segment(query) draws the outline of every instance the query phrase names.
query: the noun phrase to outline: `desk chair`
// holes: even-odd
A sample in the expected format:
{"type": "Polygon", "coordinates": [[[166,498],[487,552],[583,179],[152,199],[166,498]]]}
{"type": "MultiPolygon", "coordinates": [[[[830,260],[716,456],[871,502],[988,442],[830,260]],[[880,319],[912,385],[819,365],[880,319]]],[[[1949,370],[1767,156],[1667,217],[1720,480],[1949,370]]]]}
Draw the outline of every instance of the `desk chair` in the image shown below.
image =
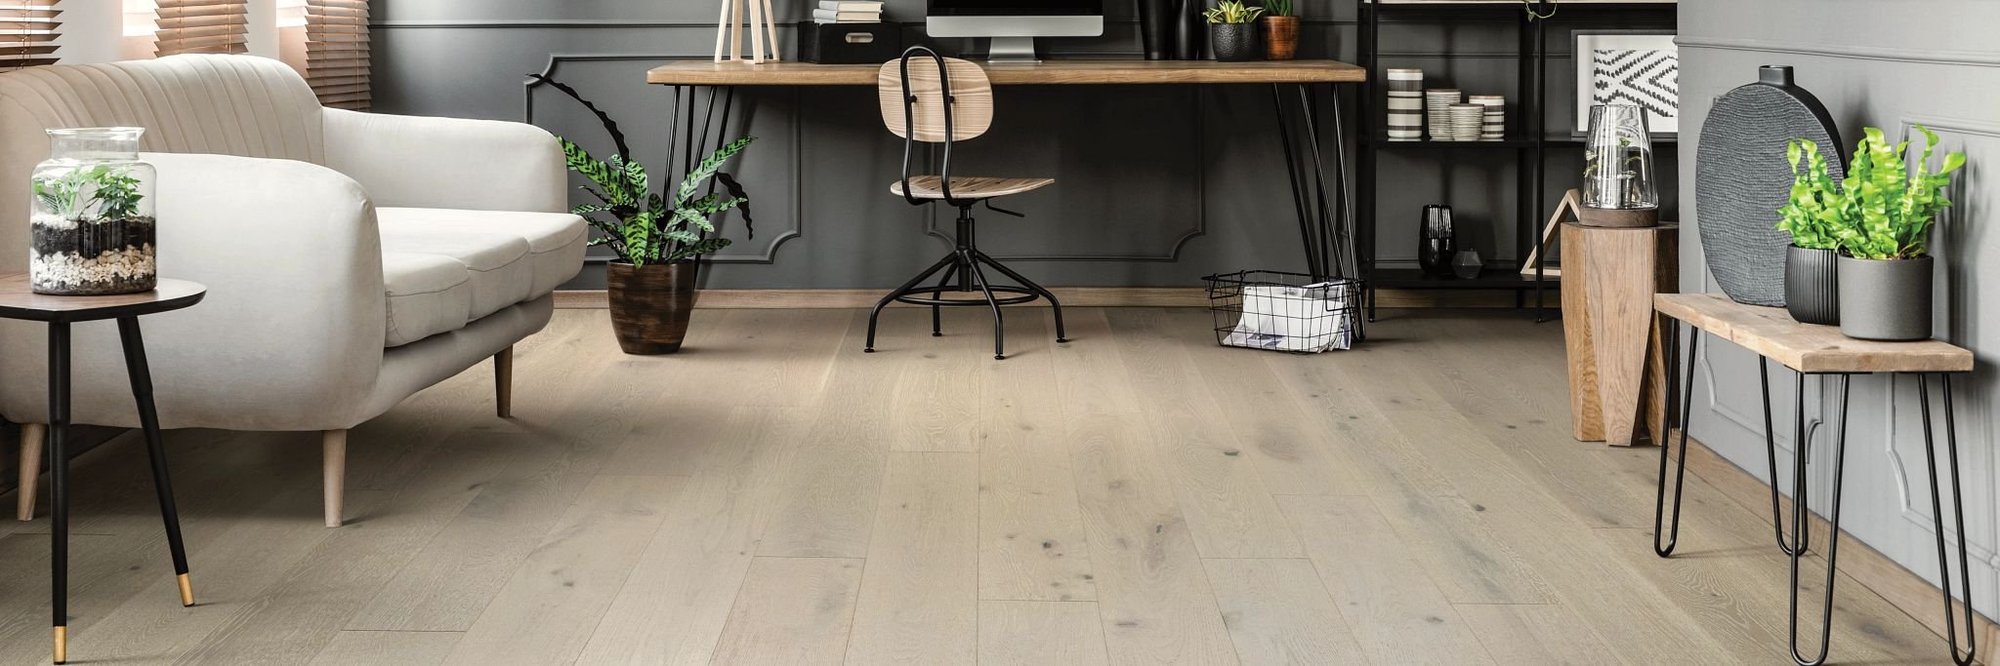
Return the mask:
{"type": "Polygon", "coordinates": [[[1051,292],[981,252],[976,246],[971,209],[984,202],[991,211],[1017,217],[1024,215],[992,207],[990,199],[1033,191],[1054,184],[1054,179],[952,176],[951,159],[955,143],[977,138],[990,130],[994,107],[992,85],[982,68],[968,61],[943,57],[926,47],[912,47],[899,59],[884,64],[878,72],[878,94],[883,120],[890,131],[906,141],[901,179],[891,185],[891,192],[919,207],[940,201],[959,209],[954,250],[879,301],[871,314],[865,351],[873,353],[879,313],[893,301],[931,306],[934,336],[941,336],[940,306],[989,306],[993,312],[996,361],[1005,358],[1002,306],[1026,303],[1045,297],[1053,308],[1058,342],[1066,342],[1060,303],[1051,292]],[[918,143],[943,144],[938,175],[913,174],[913,162],[918,143]],[[982,266],[993,268],[1021,286],[993,285],[987,278],[982,266]],[[944,298],[947,289],[961,294],[980,293],[982,298],[944,298]],[[944,276],[931,287],[922,284],[942,270],[944,276]]]}

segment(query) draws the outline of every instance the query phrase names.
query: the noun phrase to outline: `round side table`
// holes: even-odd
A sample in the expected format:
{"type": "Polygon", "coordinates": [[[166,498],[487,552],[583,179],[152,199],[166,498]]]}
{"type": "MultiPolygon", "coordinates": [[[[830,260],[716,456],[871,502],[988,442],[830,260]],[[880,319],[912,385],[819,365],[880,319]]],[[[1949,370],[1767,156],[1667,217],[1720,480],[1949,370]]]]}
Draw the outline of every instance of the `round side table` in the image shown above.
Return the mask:
{"type": "Polygon", "coordinates": [[[190,607],[194,602],[178,518],[168,476],[167,466],[138,317],[185,308],[200,302],[207,292],[201,284],[161,278],[155,291],[135,294],[102,296],[52,296],[33,293],[26,274],[0,278],[0,318],[45,322],[48,327],[48,390],[49,418],[46,430],[51,494],[51,569],[54,664],[67,662],[68,458],[65,439],[70,417],[70,335],[72,323],[116,319],[128,373],[144,434],[182,604],[190,607]]]}

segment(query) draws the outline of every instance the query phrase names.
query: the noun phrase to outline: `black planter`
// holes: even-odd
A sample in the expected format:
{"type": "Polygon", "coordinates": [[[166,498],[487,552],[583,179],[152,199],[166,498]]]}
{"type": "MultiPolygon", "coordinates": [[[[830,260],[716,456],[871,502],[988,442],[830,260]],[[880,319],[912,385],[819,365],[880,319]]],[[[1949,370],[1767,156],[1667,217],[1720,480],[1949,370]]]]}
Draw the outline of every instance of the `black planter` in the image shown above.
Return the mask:
{"type": "Polygon", "coordinates": [[[1841,333],[1856,339],[1891,341],[1912,341],[1930,339],[1932,332],[1933,275],[1934,261],[1928,256],[1905,260],[1869,260],[1840,256],[1837,262],[1841,333]]]}
{"type": "Polygon", "coordinates": [[[1168,0],[1173,12],[1172,26],[1174,37],[1172,58],[1184,60],[1195,60],[1202,59],[1206,34],[1206,22],[1201,13],[1205,6],[1204,0],[1168,0]]]}
{"type": "Polygon", "coordinates": [[[1213,51],[1216,60],[1226,62],[1241,62],[1261,59],[1262,54],[1257,38],[1257,25],[1253,23],[1233,24],[1218,23],[1209,25],[1213,51]]]}
{"type": "Polygon", "coordinates": [[[1146,60],[1166,60],[1175,57],[1173,40],[1174,34],[1176,0],[1136,0],[1141,29],[1144,52],[1146,60]]]}
{"type": "Polygon", "coordinates": [[[1811,249],[1790,246],[1787,251],[1784,282],[1784,292],[1787,310],[1795,320],[1806,324],[1837,325],[1840,321],[1837,261],[1837,252],[1833,250],[1811,249]]]}

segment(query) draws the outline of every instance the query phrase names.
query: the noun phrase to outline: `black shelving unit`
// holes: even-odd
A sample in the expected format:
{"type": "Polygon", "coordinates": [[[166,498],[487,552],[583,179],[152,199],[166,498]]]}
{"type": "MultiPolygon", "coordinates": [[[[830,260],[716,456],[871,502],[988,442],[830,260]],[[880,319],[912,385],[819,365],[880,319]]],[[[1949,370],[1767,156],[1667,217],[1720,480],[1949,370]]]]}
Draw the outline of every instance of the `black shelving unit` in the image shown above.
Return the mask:
{"type": "MultiPolygon", "coordinates": [[[[1360,267],[1367,284],[1367,316],[1372,322],[1376,314],[1376,289],[1473,289],[1514,291],[1516,308],[1526,307],[1530,291],[1538,320],[1544,317],[1547,290],[1559,287],[1559,278],[1546,275],[1539,264],[1530,276],[1511,265],[1489,269],[1475,279],[1429,278],[1416,269],[1377,268],[1376,239],[1384,218],[1377,209],[1379,155],[1391,151],[1442,157],[1467,151],[1513,152],[1516,162],[1516,209],[1513,219],[1517,258],[1529,256],[1546,217],[1549,154],[1555,150],[1580,150],[1584,144],[1567,128],[1552,136],[1548,125],[1548,33],[1551,23],[1574,29],[1642,27],[1674,27],[1677,7],[1673,2],[1561,2],[1557,0],[1381,2],[1358,0],[1358,60],[1371,75],[1361,89],[1356,178],[1356,207],[1360,267]],[[1518,72],[1506,137],[1497,141],[1390,141],[1382,129],[1386,106],[1380,28],[1385,22],[1433,25],[1483,23],[1490,24],[1511,20],[1519,36],[1516,57],[1518,72]],[[1529,10],[1538,15],[1555,15],[1546,19],[1531,18],[1529,10]]],[[[1656,139],[1656,144],[1671,146],[1673,142],[1656,139]]]]}

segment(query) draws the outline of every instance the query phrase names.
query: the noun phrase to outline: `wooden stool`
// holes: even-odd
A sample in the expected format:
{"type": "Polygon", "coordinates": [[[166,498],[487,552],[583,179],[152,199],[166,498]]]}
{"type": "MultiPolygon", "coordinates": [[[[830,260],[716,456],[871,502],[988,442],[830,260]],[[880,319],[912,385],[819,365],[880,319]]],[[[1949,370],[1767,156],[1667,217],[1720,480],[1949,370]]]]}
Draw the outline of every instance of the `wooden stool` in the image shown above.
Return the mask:
{"type": "MultiPolygon", "coordinates": [[[[182,605],[191,606],[194,602],[186,557],[169,478],[162,437],[152,395],[152,382],[137,317],[189,307],[203,299],[206,288],[193,282],[161,279],[153,292],[105,296],[52,296],[33,293],[27,275],[0,278],[0,318],[46,322],[48,326],[48,363],[49,419],[46,429],[51,495],[51,559],[53,662],[60,665],[67,662],[68,455],[65,438],[70,416],[70,335],[72,323],[116,319],[130,382],[145,439],[182,605]]],[[[33,494],[34,445],[24,436],[22,447],[22,495],[33,494]]]]}
{"type": "Polygon", "coordinates": [[[1651,307],[1654,295],[1678,291],[1678,227],[1673,225],[1644,228],[1616,228],[1584,226],[1573,222],[1561,223],[1564,328],[1567,350],[1574,435],[1579,441],[1601,441],[1622,447],[1634,444],[1641,419],[1653,442],[1664,440],[1664,349],[1651,307]]]}

